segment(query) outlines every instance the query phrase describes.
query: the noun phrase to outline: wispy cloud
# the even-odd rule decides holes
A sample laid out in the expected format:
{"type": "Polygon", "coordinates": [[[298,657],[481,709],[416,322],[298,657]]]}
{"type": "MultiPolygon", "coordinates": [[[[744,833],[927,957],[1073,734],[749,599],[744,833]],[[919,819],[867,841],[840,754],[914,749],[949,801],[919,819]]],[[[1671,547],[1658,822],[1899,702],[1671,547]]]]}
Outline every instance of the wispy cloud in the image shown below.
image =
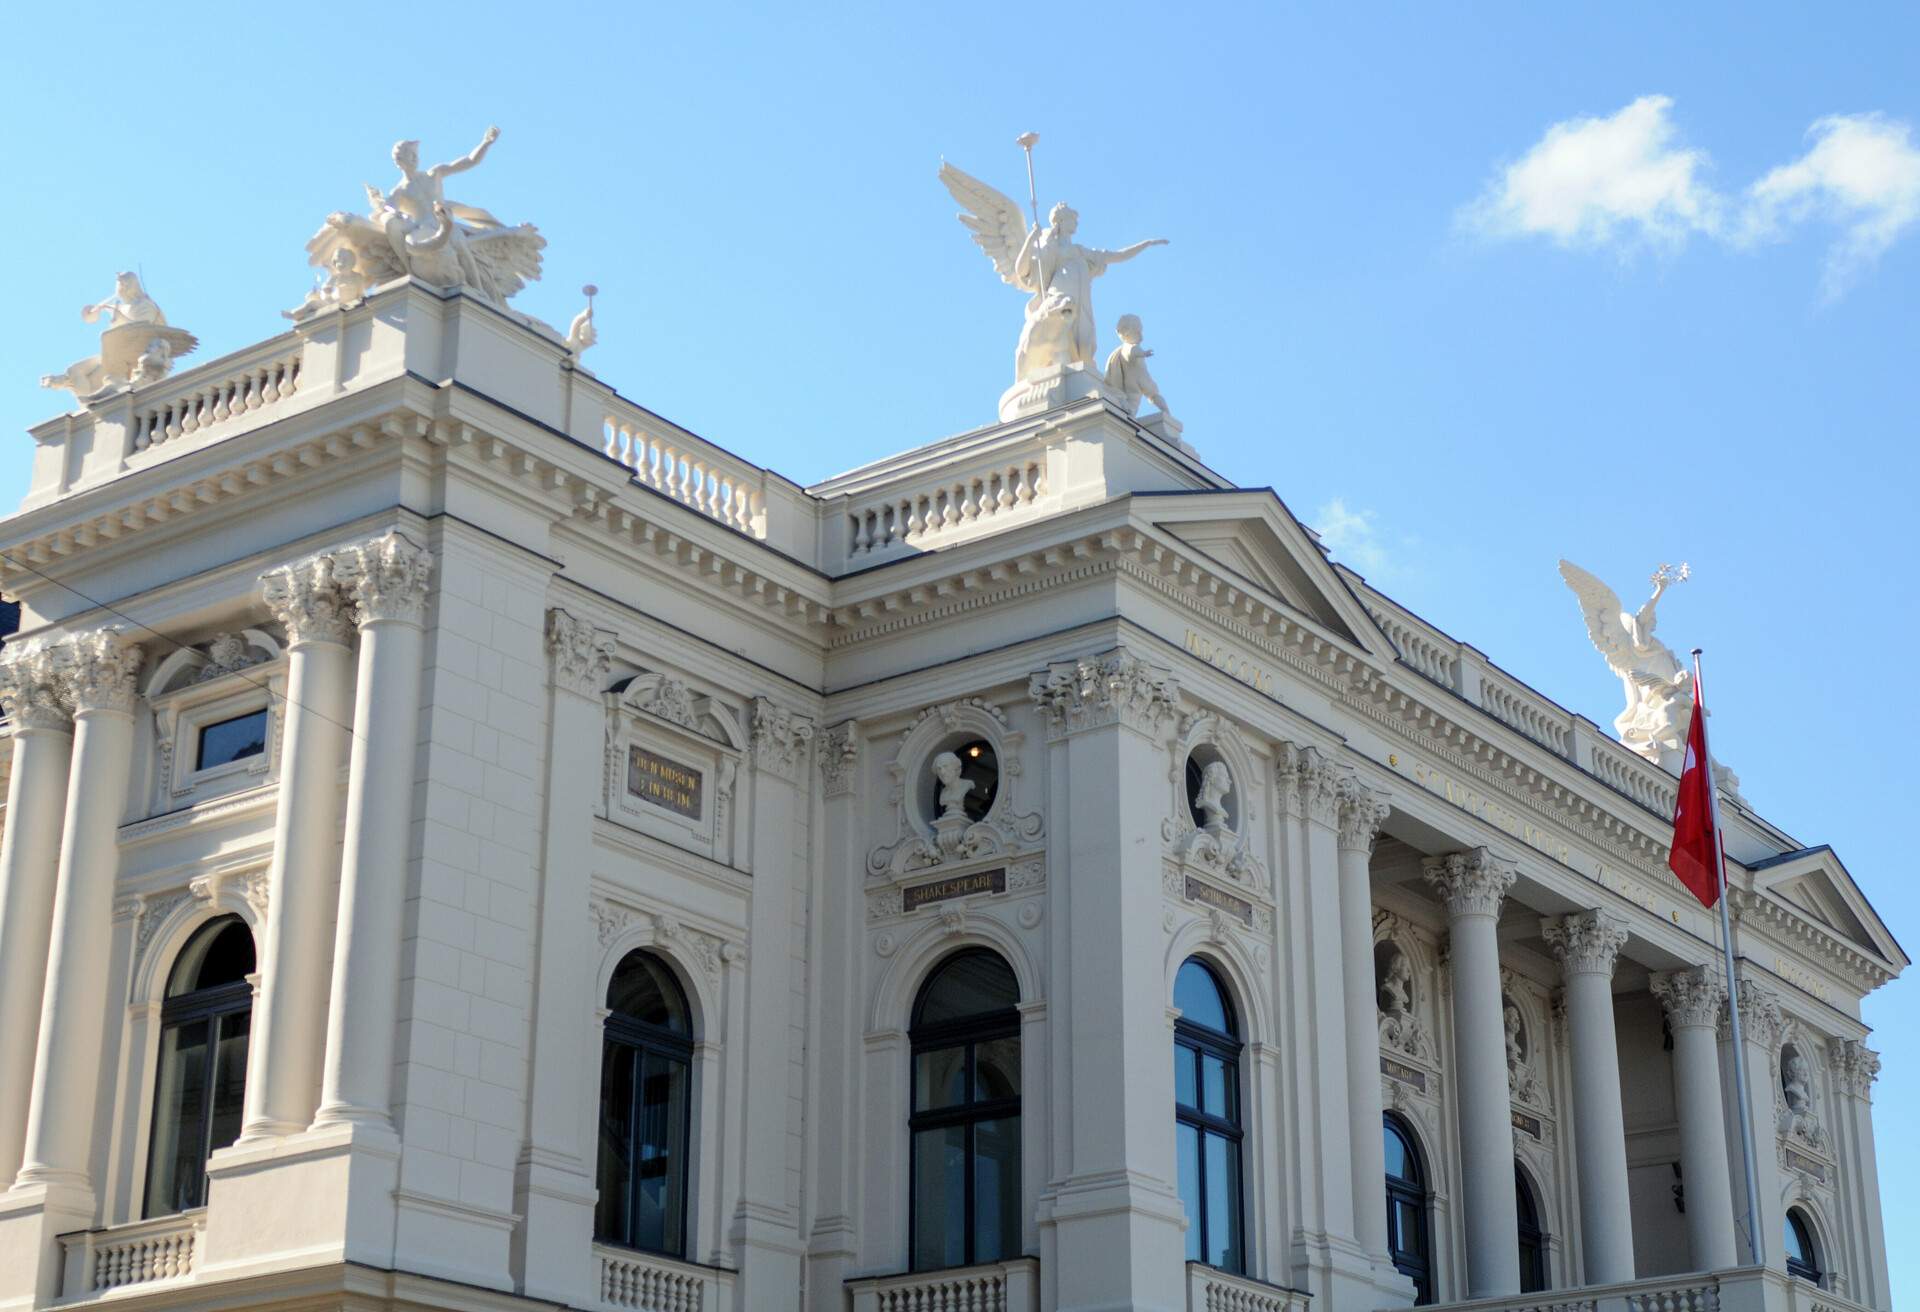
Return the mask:
{"type": "Polygon", "coordinates": [[[1705,152],[1681,146],[1669,113],[1673,103],[1669,97],[1649,94],[1606,117],[1579,117],[1555,123],[1523,157],[1505,166],[1461,216],[1465,225],[1494,237],[1542,236],[1568,247],[1679,245],[1692,233],[1718,231],[1723,202],[1703,178],[1711,165],[1705,152]]]}
{"type": "Polygon", "coordinates": [[[1819,219],[1840,227],[1841,234],[1826,263],[1824,291],[1835,297],[1920,219],[1920,155],[1908,125],[1874,114],[1828,116],[1815,122],[1807,133],[1813,144],[1799,159],[1771,170],[1750,188],[1741,236],[1747,242],[1781,238],[1792,225],[1819,219]]]}
{"type": "Polygon", "coordinates": [[[1809,146],[1798,159],[1774,168],[1738,194],[1722,194],[1707,181],[1712,165],[1706,151],[1682,143],[1668,96],[1648,94],[1606,117],[1580,116],[1553,124],[1523,156],[1499,169],[1482,194],[1459,212],[1460,225],[1491,239],[1543,238],[1565,248],[1610,249],[1623,253],[1650,247],[1675,251],[1696,234],[1738,249],[1752,249],[1816,222],[1834,226],[1840,234],[1827,259],[1822,288],[1828,299],[1840,294],[1894,243],[1920,223],[1920,153],[1909,125],[1874,113],[1819,118],[1808,130],[1809,146]]]}
{"type": "Polygon", "coordinates": [[[1377,576],[1391,572],[1393,564],[1388,548],[1378,529],[1374,512],[1366,509],[1350,509],[1343,498],[1336,497],[1323,504],[1314,515],[1314,527],[1335,558],[1363,575],[1377,576]]]}

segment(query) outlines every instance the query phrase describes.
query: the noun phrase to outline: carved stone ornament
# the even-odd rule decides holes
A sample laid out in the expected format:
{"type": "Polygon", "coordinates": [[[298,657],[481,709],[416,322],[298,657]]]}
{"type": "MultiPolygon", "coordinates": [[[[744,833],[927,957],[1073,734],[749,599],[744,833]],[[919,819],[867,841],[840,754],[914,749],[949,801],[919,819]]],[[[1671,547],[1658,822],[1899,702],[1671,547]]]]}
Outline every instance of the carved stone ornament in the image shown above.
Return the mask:
{"type": "Polygon", "coordinates": [[[60,373],[41,376],[41,387],[69,390],[82,402],[96,400],[119,389],[157,381],[171,372],[174,360],[195,350],[199,342],[193,334],[171,326],[134,271],[117,274],[114,295],[81,309],[83,323],[107,322],[100,336],[99,353],[76,362],[60,373]]]}
{"type": "Polygon", "coordinates": [[[1161,828],[1170,859],[1210,875],[1261,888],[1267,884],[1265,866],[1257,858],[1253,835],[1251,800],[1264,785],[1252,757],[1233,728],[1213,712],[1202,710],[1181,717],[1169,761],[1170,813],[1161,828]],[[1191,760],[1200,766],[1202,774],[1198,796],[1189,802],[1186,771],[1191,760]],[[1229,823],[1229,798],[1239,797],[1239,823],[1229,823]]]}
{"type": "Polygon", "coordinates": [[[1776,1057],[1778,1074],[1775,1092],[1775,1106],[1780,1138],[1818,1154],[1830,1156],[1828,1137],[1818,1109],[1818,1080],[1814,1063],[1820,1047],[1795,1024],[1787,1026],[1787,1037],[1776,1057]]]}
{"type": "Polygon", "coordinates": [[[1515,1102],[1551,1112],[1551,1101],[1538,1072],[1533,1034],[1525,1013],[1513,994],[1520,988],[1519,978],[1504,967],[1501,972],[1503,1024],[1510,1093],[1515,1102]]]}
{"type": "Polygon", "coordinates": [[[136,700],[136,678],[144,652],[116,627],[79,633],[54,647],[58,683],[66,700],[77,713],[93,710],[130,713],[136,700]]]}
{"type": "Polygon", "coordinates": [[[1517,870],[1511,862],[1493,855],[1485,847],[1426,858],[1422,862],[1423,877],[1446,907],[1450,917],[1483,916],[1497,918],[1503,899],[1517,877],[1517,870]]]}
{"type": "Polygon", "coordinates": [[[585,696],[597,696],[604,686],[609,675],[614,647],[614,634],[596,628],[559,607],[547,611],[546,640],[551,660],[555,686],[585,696]]]}
{"type": "Polygon", "coordinates": [[[59,664],[52,645],[37,638],[0,647],[0,704],[17,728],[48,729],[71,732],[72,706],[59,680],[59,664]]]}
{"type": "Polygon", "coordinates": [[[739,945],[709,932],[691,928],[669,913],[649,913],[596,895],[589,903],[589,913],[601,948],[610,948],[636,926],[641,932],[636,946],[652,946],[675,956],[688,965],[697,967],[710,977],[718,977],[724,966],[744,959],[739,945]]]}
{"type": "Polygon", "coordinates": [[[1567,974],[1597,974],[1612,978],[1619,950],[1628,939],[1626,922],[1617,916],[1597,910],[1541,919],[1541,933],[1567,974]]]}
{"type": "Polygon", "coordinates": [[[351,607],[335,579],[333,553],[320,553],[269,571],[260,576],[262,600],[275,621],[285,630],[291,648],[310,642],[348,643],[353,627],[351,607]]]}
{"type": "Polygon", "coordinates": [[[855,721],[844,721],[827,729],[820,735],[816,752],[817,762],[823,778],[825,794],[829,798],[843,796],[851,792],[857,773],[860,740],[855,721]]]}
{"type": "Polygon", "coordinates": [[[1330,759],[1316,747],[1281,742],[1277,747],[1276,781],[1281,805],[1296,819],[1303,818],[1331,827],[1340,823],[1342,785],[1352,778],[1351,770],[1330,759]]]}
{"type": "Polygon", "coordinates": [[[1050,664],[1045,670],[1030,676],[1029,693],[1037,708],[1047,717],[1051,738],[1118,723],[1157,738],[1166,723],[1177,714],[1178,688],[1170,672],[1146,663],[1126,648],[1117,648],[1097,656],[1050,664]]]}
{"type": "Polygon", "coordinates": [[[1023,735],[1011,727],[1001,709],[980,698],[965,698],[924,708],[902,735],[888,770],[893,783],[888,802],[894,814],[894,838],[868,852],[867,871],[873,877],[896,877],[927,868],[1010,856],[1031,851],[1044,842],[1044,819],[1039,813],[1022,813],[1018,808],[1023,735]],[[948,808],[941,817],[921,813],[916,786],[942,753],[939,746],[957,737],[977,737],[991,743],[1000,767],[999,785],[985,816],[969,823],[958,807],[948,808]]]}
{"type": "Polygon", "coordinates": [[[813,721],[764,697],[756,697],[752,702],[751,733],[753,760],[756,767],[788,779],[798,779],[815,727],[813,721]]]}
{"type": "Polygon", "coordinates": [[[1374,917],[1375,973],[1379,1039],[1382,1048],[1431,1063],[1438,1053],[1429,1028],[1421,1015],[1412,954],[1403,938],[1407,928],[1392,912],[1376,911],[1374,917]]]}
{"type": "Polygon", "coordinates": [[[1375,792],[1361,783],[1357,776],[1351,775],[1340,782],[1337,797],[1340,848],[1370,854],[1378,834],[1391,809],[1384,795],[1375,792]]]}
{"type": "Polygon", "coordinates": [[[335,577],[354,604],[360,625],[388,620],[420,625],[423,621],[433,560],[432,553],[396,529],[333,552],[335,577]]]}
{"type": "Polygon", "coordinates": [[[1649,990],[1662,1004],[1669,1026],[1674,1029],[1716,1026],[1720,1021],[1726,998],[1726,988],[1720,973],[1707,966],[1697,966],[1685,969],[1653,974],[1649,977],[1649,990]]]}
{"type": "MultiPolygon", "coordinates": [[[[1749,979],[1738,980],[1738,995],[1742,1036],[1747,1043],[1760,1045],[1771,1054],[1771,1064],[1777,1066],[1779,1049],[1785,1025],[1778,995],[1749,979]]],[[[1721,1041],[1731,1041],[1731,1011],[1723,1011],[1718,1032],[1721,1041]]]]}
{"type": "Polygon", "coordinates": [[[1856,1040],[1835,1038],[1829,1041],[1829,1059],[1838,1085],[1842,1092],[1861,1100],[1870,1101],[1872,1088],[1881,1068],[1881,1061],[1878,1053],[1856,1040]]]}

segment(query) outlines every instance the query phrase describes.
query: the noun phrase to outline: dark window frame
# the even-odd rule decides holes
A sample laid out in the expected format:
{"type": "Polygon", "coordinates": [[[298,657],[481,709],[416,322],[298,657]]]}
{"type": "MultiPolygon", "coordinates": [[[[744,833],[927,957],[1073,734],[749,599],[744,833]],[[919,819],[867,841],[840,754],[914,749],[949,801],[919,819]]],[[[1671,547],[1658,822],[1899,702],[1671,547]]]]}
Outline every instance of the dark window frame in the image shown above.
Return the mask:
{"type": "Polygon", "coordinates": [[[1787,1254],[1785,1263],[1788,1275],[1824,1288],[1826,1274],[1821,1265],[1822,1256],[1817,1231],[1801,1207],[1790,1207],[1785,1214],[1783,1232],[1793,1234],[1806,1257],[1804,1261],[1787,1254]]]}
{"type": "MultiPolygon", "coordinates": [[[[142,1189],[142,1219],[179,1214],[206,1206],[206,1159],[228,1144],[211,1145],[217,1105],[216,1080],[222,1038],[232,1018],[245,1017],[248,1022],[247,1043],[250,1050],[253,985],[246,978],[163,998],[153,1078],[155,1090],[149,1121],[148,1154],[142,1189]],[[203,1105],[192,1133],[201,1150],[198,1154],[199,1166],[188,1200],[181,1207],[181,1182],[175,1179],[172,1199],[157,1199],[155,1147],[163,1141],[162,1129],[168,1117],[180,1117],[179,1109],[162,1102],[160,1082],[165,1072],[168,1033],[200,1024],[207,1025],[207,1038],[200,1060],[202,1071],[203,1105]]],[[[181,948],[162,988],[169,989],[181,959],[203,939],[210,942],[237,926],[251,938],[253,932],[239,916],[227,915],[214,918],[197,928],[181,948]]],[[[176,1142],[187,1133],[184,1124],[176,1142]]],[[[172,1154],[177,1164],[181,1154],[172,1154]]],[[[242,1101],[245,1094],[243,1072],[242,1101]]]]}
{"type": "Polygon", "coordinates": [[[194,773],[198,774],[256,759],[265,753],[271,729],[268,707],[263,706],[198,725],[194,731],[194,773]],[[260,749],[210,764],[205,759],[208,733],[234,723],[255,718],[261,720],[260,749]]]}
{"type": "Polygon", "coordinates": [[[1231,991],[1214,967],[1200,957],[1189,957],[1179,969],[1194,963],[1205,971],[1219,996],[1228,1029],[1225,1033],[1188,1020],[1184,1015],[1175,1021],[1175,1060],[1193,1061],[1196,1093],[1204,1102],[1204,1068],[1200,1059],[1208,1054],[1224,1062],[1232,1089],[1232,1106],[1237,1116],[1228,1119],[1179,1101],[1177,1075],[1175,1083],[1175,1124],[1195,1128],[1199,1141],[1197,1168],[1199,1197],[1192,1222],[1199,1230],[1200,1262],[1212,1266],[1206,1259],[1211,1250],[1211,1218],[1207,1204],[1209,1196],[1206,1143],[1210,1136],[1228,1141],[1238,1165],[1230,1221],[1237,1236],[1238,1266],[1217,1268],[1246,1275],[1248,1245],[1245,1218],[1244,1148],[1245,1092],[1241,1084],[1241,1061],[1245,1045],[1231,991]]]}
{"type": "Polygon", "coordinates": [[[625,1201],[626,1233],[603,1233],[597,1206],[593,1222],[594,1242],[685,1261],[692,1246],[688,1217],[693,1174],[691,1158],[691,1122],[694,1103],[692,1009],[674,971],[663,957],[639,948],[626,956],[645,955],[658,965],[661,975],[677,993],[674,999],[687,1020],[688,1032],[684,1033],[616,1011],[608,1012],[603,1031],[601,1086],[597,1105],[604,1120],[607,1071],[615,1053],[631,1064],[632,1103],[627,1111],[625,1201]],[[685,1098],[678,1124],[671,1128],[670,1168],[680,1172],[676,1218],[679,1244],[658,1247],[640,1242],[634,1231],[640,1212],[640,1194],[646,1175],[635,1167],[639,1160],[638,1134],[644,1088],[640,1073],[648,1056],[681,1064],[685,1072],[685,1098]]]}
{"type": "MultiPolygon", "coordinates": [[[[909,1036],[908,1141],[909,1184],[908,1269],[917,1272],[956,1268],[918,1265],[919,1208],[919,1157],[916,1137],[923,1131],[964,1126],[962,1267],[977,1264],[978,1244],[975,1187],[977,1172],[976,1128],[982,1122],[1013,1119],[1023,1136],[1022,1108],[1026,1077],[1024,1044],[1021,1053],[1021,1094],[997,1099],[977,1099],[976,1055],[979,1044],[1020,1037],[1020,1014],[1017,1006],[926,1024],[918,1019],[923,1002],[945,972],[968,955],[991,957],[1012,976],[1011,966],[996,952],[985,948],[967,948],[943,958],[928,974],[916,996],[909,1036]],[[921,1054],[960,1046],[964,1046],[964,1099],[947,1107],[918,1111],[921,1054]]],[[[1021,1254],[1008,1253],[995,1260],[1011,1260],[1021,1254]]]]}
{"type": "Polygon", "coordinates": [[[1386,1199],[1389,1253],[1397,1270],[1414,1282],[1417,1306],[1434,1302],[1430,1175],[1428,1164],[1418,1136],[1406,1120],[1392,1111],[1383,1116],[1383,1133],[1390,1130],[1404,1143],[1417,1178],[1384,1176],[1386,1199]],[[1398,1223],[1398,1202],[1411,1203],[1418,1218],[1420,1247],[1417,1251],[1401,1244],[1403,1232],[1398,1223]]]}
{"type": "Polygon", "coordinates": [[[1545,1292],[1552,1287],[1548,1256],[1550,1236],[1540,1221],[1540,1193],[1534,1186],[1520,1162],[1516,1158],[1515,1165],[1516,1198],[1518,1218],[1517,1237],[1522,1294],[1545,1292]]]}

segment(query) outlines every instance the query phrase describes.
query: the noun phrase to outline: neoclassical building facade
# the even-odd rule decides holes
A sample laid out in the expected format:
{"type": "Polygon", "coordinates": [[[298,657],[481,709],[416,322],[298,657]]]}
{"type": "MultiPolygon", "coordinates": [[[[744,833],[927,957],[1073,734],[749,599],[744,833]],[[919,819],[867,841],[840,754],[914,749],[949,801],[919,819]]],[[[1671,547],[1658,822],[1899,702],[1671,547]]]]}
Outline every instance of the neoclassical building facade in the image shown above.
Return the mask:
{"type": "Polygon", "coordinates": [[[1863,997],[1908,963],[1837,857],[1724,800],[1761,1234],[1749,1237],[1717,921],[1665,872],[1675,779],[1338,566],[1271,491],[1229,485],[1161,423],[1095,391],[805,487],[748,463],[619,395],[554,334],[475,295],[402,277],[238,353],[97,398],[34,429],[32,491],[0,531],[0,586],[23,610],[1,653],[8,745],[0,918],[0,1307],[299,1307],[881,1312],[1119,1309],[1342,1312],[1473,1301],[1477,1308],[1888,1309],[1863,997]]]}

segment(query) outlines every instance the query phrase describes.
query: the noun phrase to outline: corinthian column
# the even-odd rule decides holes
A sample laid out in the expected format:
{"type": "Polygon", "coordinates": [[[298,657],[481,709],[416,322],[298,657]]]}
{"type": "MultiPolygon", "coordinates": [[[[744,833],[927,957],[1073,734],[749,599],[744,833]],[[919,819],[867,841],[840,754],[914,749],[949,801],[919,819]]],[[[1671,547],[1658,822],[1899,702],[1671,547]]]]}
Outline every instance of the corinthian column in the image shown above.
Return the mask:
{"type": "Polygon", "coordinates": [[[1423,875],[1445,904],[1449,916],[1451,988],[1464,1200],[1468,1297],[1475,1298],[1503,1296],[1520,1292],[1511,1110],[1496,930],[1501,903],[1517,876],[1513,865],[1479,848],[1424,860],[1423,875]]]}
{"type": "Polygon", "coordinates": [[[397,530],[334,553],[334,574],[354,606],[360,637],[343,855],[321,1098],[314,1123],[359,1123],[391,1131],[390,1094],[400,986],[401,947],[420,697],[424,615],[432,556],[397,530]]]}
{"type": "Polygon", "coordinates": [[[253,1014],[241,1142],[301,1131],[312,1121],[318,1097],[327,1005],[326,938],[322,930],[332,918],[340,770],[347,757],[352,670],[348,644],[353,626],[346,602],[334,582],[332,559],[322,554],[267,573],[261,579],[263,601],[288,636],[288,680],[273,853],[268,876],[269,892],[259,999],[253,1014]]]}
{"type": "Polygon", "coordinates": [[[10,1184],[21,1165],[50,940],[60,836],[66,804],[74,731],[70,708],[56,683],[52,655],[45,646],[32,642],[8,646],[0,655],[0,698],[13,722],[12,757],[4,835],[0,840],[0,1191],[10,1184]]]}
{"type": "Polygon", "coordinates": [[[107,1012],[113,893],[118,866],[117,829],[126,805],[136,676],[143,653],[114,629],[80,634],[55,649],[59,683],[74,710],[75,733],[53,908],[50,958],[38,1029],[34,1075],[20,1183],[39,1183],[90,1192],[89,1155],[96,1124],[96,1101],[107,1012]]]}
{"type": "Polygon", "coordinates": [[[1693,1268],[1705,1272],[1733,1267],[1738,1261],[1717,1041],[1715,1030],[1727,994],[1719,973],[1705,966],[1651,976],[1650,989],[1663,1005],[1673,1041],[1672,1065],[1676,1095],[1687,1225],[1693,1268]]]}
{"type": "Polygon", "coordinates": [[[1392,1267],[1388,1253],[1384,1190],[1383,1111],[1380,1080],[1378,1004],[1374,964],[1371,886],[1369,860],[1373,844],[1389,809],[1383,800],[1349,776],[1339,793],[1339,905],[1343,974],[1355,1236],[1376,1266],[1392,1267]]]}
{"type": "Polygon", "coordinates": [[[1586,1284],[1606,1284],[1632,1280],[1635,1273],[1618,1056],[1611,981],[1618,953],[1628,937],[1624,922],[1599,910],[1542,920],[1541,931],[1563,966],[1571,1055],[1576,1158],[1586,1284]]]}

